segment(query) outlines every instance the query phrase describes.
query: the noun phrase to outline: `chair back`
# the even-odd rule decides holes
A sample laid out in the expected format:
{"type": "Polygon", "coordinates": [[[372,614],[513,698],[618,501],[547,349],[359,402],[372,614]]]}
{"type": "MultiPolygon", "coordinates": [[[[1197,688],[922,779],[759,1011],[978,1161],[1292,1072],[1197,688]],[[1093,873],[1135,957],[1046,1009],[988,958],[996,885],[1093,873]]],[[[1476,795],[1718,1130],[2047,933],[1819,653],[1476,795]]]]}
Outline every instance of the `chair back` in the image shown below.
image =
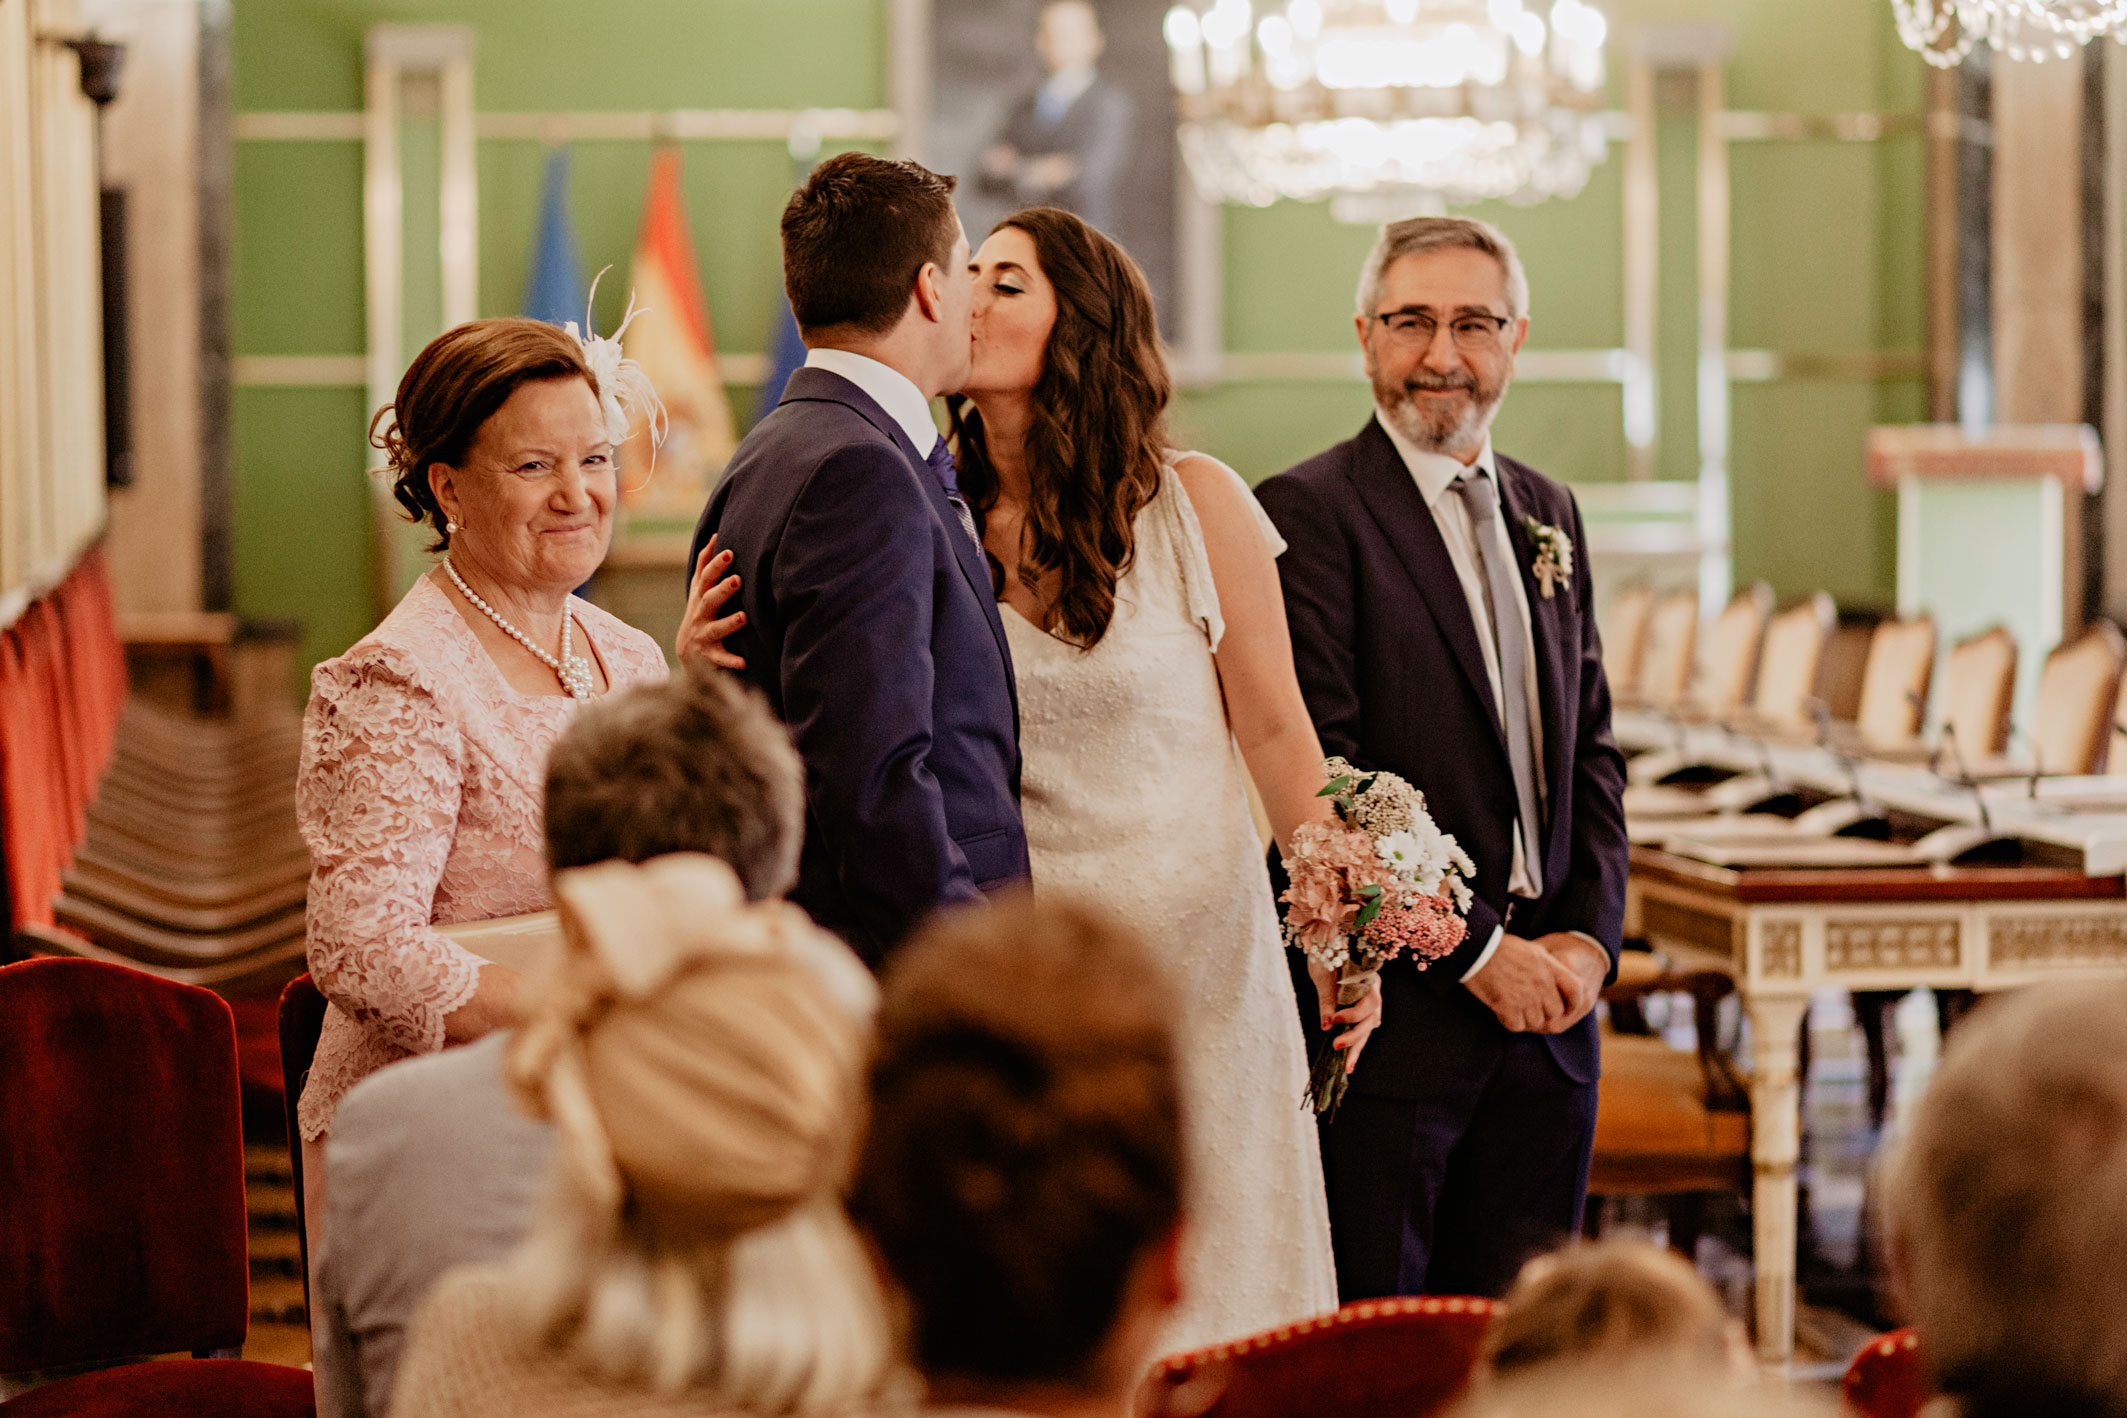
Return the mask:
{"type": "Polygon", "coordinates": [[[1645,635],[1632,697],[1636,702],[1658,709],[1671,709],[1681,703],[1687,694],[1693,662],[1698,620],[1698,596],[1694,590],[1679,590],[1661,598],[1652,608],[1645,635]]]}
{"type": "Polygon", "coordinates": [[[301,1136],[298,1121],[299,1102],[318,1047],[328,1003],[308,973],[291,980],[279,996],[278,1039],[284,1094],[286,1129],[291,1165],[306,1318],[309,1313],[307,1227],[301,1136]]]}
{"type": "Polygon", "coordinates": [[[1725,717],[1742,708],[1748,698],[1772,601],[1771,589],[1762,582],[1738,592],[1718,616],[1707,637],[1692,698],[1693,707],[1712,716],[1725,717]]]}
{"type": "Polygon", "coordinates": [[[1655,601],[1653,588],[1645,583],[1636,583],[1620,590],[1598,616],[1605,675],[1615,694],[1630,695],[1636,687],[1655,601]]]}
{"type": "Polygon", "coordinates": [[[2123,676],[2120,691],[2115,701],[2112,721],[2108,734],[2108,752],[2102,771],[2113,774],[2127,774],[2127,676],[2123,676]]]}
{"type": "Polygon", "coordinates": [[[1910,620],[1882,622],[1872,633],[1855,724],[1864,746],[1882,748],[1912,744],[1920,734],[1935,655],[1936,631],[1932,617],[1923,615],[1910,620]]]}
{"type": "Polygon", "coordinates": [[[1138,1413],[1156,1415],[1188,1413],[1206,1418],[1349,1418],[1355,1414],[1396,1414],[1400,1418],[1424,1418],[1448,1408],[1465,1390],[1497,1303],[1480,1298],[1426,1297],[1361,1301],[1326,1315],[1231,1343],[1168,1358],[1158,1363],[1140,1395],[1138,1413]]]}
{"type": "Polygon", "coordinates": [[[1769,723],[1802,728],[1810,722],[1809,705],[1816,683],[1820,659],[1836,618],[1836,609],[1829,594],[1817,592],[1770,619],[1765,626],[1756,686],[1751,703],[1754,716],[1769,723]]]}
{"type": "Polygon", "coordinates": [[[1951,649],[1947,668],[1943,722],[1945,736],[1952,737],[1967,762],[2001,753],[2006,743],[2018,652],[2014,638],[2000,625],[1960,642],[1951,649]]]}
{"type": "Polygon", "coordinates": [[[1916,1418],[1932,1395],[1921,1360],[1917,1335],[1909,1327],[1884,1334],[1869,1342],[1852,1360],[1842,1380],[1841,1393],[1846,1406],[1861,1418],[1916,1418]]]}
{"type": "Polygon", "coordinates": [[[0,968],[0,1015],[6,1035],[0,1058],[0,1276],[0,1373],[146,1354],[235,1349],[245,1340],[248,1320],[247,1225],[236,1039],[229,1007],[214,993],[119,966],[81,959],[36,959],[0,968]]]}
{"type": "Polygon", "coordinates": [[[2077,775],[2095,772],[2106,745],[2127,647],[2111,621],[2098,620],[2073,641],[2065,642],[2050,652],[2042,669],[2033,716],[2031,740],[2040,772],[2077,775]]]}
{"type": "Polygon", "coordinates": [[[1826,639],[1819,663],[1814,692],[1834,721],[1851,723],[1857,719],[1870,647],[1881,617],[1849,617],[1842,613],[1826,639]]]}

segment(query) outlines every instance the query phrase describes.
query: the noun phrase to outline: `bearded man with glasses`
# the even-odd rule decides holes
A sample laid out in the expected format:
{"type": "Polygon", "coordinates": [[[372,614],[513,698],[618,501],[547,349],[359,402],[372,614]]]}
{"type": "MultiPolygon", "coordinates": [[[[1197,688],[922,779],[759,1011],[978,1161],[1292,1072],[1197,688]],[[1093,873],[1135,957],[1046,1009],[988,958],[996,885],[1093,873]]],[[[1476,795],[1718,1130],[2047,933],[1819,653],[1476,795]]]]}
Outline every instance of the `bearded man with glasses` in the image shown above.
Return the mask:
{"type": "MultiPolygon", "coordinates": [[[[1375,414],[1355,437],[1262,484],[1257,495],[1290,546],[1278,564],[1300,682],[1325,752],[1408,778],[1478,866],[1465,943],[1429,968],[1401,959],[1383,969],[1384,1014],[1340,1110],[1320,1133],[1342,1300],[1400,1293],[1503,1295],[1523,1261],[1578,1231],[1593,1138],[1600,1045],[1592,1010],[1620,950],[1627,859],[1622,758],[1614,742],[1579,511],[1566,486],[1493,450],[1489,433],[1528,331],[1528,283],[1511,242],[1492,225],[1461,218],[1415,218],[1386,226],[1363,268],[1354,323],[1375,397],[1375,414]]],[[[1302,1024],[1317,1045],[1313,989],[1299,974],[1302,1024]]]]}

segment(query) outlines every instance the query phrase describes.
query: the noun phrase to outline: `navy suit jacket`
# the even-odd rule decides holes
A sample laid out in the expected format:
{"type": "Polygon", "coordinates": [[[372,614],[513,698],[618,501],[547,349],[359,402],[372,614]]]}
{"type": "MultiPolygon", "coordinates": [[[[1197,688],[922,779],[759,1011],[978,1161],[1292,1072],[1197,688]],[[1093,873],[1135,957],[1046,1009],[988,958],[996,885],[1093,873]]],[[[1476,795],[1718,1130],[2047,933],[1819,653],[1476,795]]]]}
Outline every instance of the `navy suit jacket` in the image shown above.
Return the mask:
{"type": "MultiPolygon", "coordinates": [[[[1531,611],[1548,801],[1540,852],[1545,893],[1506,920],[1516,799],[1510,764],[1473,617],[1442,536],[1406,465],[1378,421],[1371,419],[1357,436],[1261,484],[1257,495],[1289,545],[1279,569],[1300,683],[1325,752],[1367,768],[1395,771],[1421,789],[1439,826],[1456,836],[1478,866],[1467,939],[1457,951],[1421,972],[1409,960],[1394,961],[1383,974],[1385,1015],[1352,1080],[1354,1090],[1389,1097],[1430,1098],[1452,1090],[1455,1073],[1497,1056],[1509,1033],[1459,980],[1502,922],[1520,937],[1578,929],[1596,938],[1617,961],[1629,854],[1622,805],[1624,763],[1611,732],[1611,701],[1601,661],[1581,518],[1567,488],[1510,458],[1497,457],[1504,516],[1531,611]],[[1576,548],[1574,574],[1547,599],[1532,574],[1535,552],[1523,523],[1528,519],[1564,529],[1576,548]]],[[[1591,1083],[1600,1071],[1596,1025],[1592,1015],[1561,1035],[1543,1036],[1567,1077],[1591,1083]]],[[[1301,1010],[1311,1032],[1315,1011],[1301,1010]]]]}
{"type": "Polygon", "coordinates": [[[794,900],[875,965],[933,910],[1028,876],[1028,856],[1018,803],[1020,772],[1016,686],[985,560],[963,530],[939,483],[897,423],[853,383],[823,369],[801,368],[791,376],[779,404],[742,442],[698,522],[689,567],[712,533],[733,555],[747,624],[726,642],[791,730],[807,771],[807,829],[794,900]]]}

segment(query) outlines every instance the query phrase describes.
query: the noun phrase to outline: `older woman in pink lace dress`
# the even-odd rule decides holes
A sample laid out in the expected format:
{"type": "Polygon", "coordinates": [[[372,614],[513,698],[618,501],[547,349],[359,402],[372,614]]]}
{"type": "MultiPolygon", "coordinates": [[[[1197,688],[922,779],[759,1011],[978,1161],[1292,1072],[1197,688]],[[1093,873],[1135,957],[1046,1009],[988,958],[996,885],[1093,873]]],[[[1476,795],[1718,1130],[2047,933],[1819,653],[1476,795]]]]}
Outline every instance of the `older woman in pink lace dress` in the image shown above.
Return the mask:
{"type": "MultiPolygon", "coordinates": [[[[605,357],[606,388],[575,334],[534,320],[496,319],[462,324],[431,343],[408,368],[377,444],[389,454],[397,498],[413,519],[433,526],[442,557],[371,634],[313,672],[298,790],[299,820],[313,860],[308,902],[308,967],[331,1006],[299,1110],[310,1223],[322,1215],[322,1143],[341,1097],[362,1077],[395,1059],[471,1041],[512,1019],[519,978],[439,934],[439,926],[542,910],[550,904],[541,810],[547,751],[583,700],[666,674],[665,659],[652,639],[570,593],[598,568],[609,545],[616,492],[615,449],[628,424],[617,386],[640,374],[605,357]]],[[[703,567],[705,583],[724,563],[703,567]]]]}

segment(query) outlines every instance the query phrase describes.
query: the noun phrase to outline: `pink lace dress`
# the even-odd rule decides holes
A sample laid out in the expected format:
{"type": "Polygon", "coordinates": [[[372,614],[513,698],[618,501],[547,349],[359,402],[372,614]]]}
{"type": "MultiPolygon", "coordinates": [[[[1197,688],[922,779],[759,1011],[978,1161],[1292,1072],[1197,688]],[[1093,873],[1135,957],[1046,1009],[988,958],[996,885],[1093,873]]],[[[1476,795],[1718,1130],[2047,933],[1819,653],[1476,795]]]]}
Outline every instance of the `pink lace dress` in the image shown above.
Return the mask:
{"type": "MultiPolygon", "coordinates": [[[[380,625],[346,653],[314,668],[296,800],[312,863],[307,916],[309,970],[331,1005],[298,1113],[301,1136],[311,1143],[325,1135],[340,1097],[365,1075],[397,1059],[443,1048],[445,1018],[473,996],[480,960],[433,928],[548,908],[542,805],[546,755],[578,705],[565,695],[526,695],[510,687],[447,593],[424,575],[380,625]]],[[[666,661],[651,638],[581,599],[570,605],[615,689],[666,677],[666,661]]]]}

